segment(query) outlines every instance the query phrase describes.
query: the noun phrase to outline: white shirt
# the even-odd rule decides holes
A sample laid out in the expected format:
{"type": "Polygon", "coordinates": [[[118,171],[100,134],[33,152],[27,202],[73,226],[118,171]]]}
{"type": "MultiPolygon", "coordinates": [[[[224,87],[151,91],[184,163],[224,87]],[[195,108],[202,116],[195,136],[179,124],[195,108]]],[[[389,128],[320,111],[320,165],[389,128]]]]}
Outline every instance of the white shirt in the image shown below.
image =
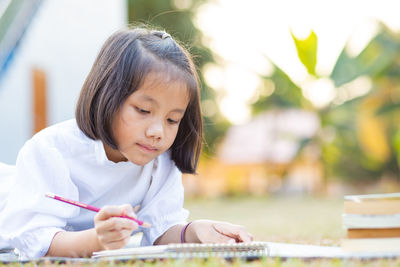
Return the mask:
{"type": "Polygon", "coordinates": [[[157,238],[173,225],[186,223],[188,213],[183,207],[184,192],[182,184],[181,173],[170,158],[170,154],[166,152],[142,167],[129,162],[114,163],[107,158],[102,141],[91,140],[78,127],[75,120],[71,120],[49,127],[38,133],[23,146],[18,155],[16,166],[15,180],[3,209],[0,214],[0,242],[18,249],[21,254],[21,258],[35,258],[43,256],[47,253],[53,237],[59,231],[76,231],[94,228],[94,212],[44,197],[48,192],[98,207],[106,205],[119,205],[128,203],[134,206],[140,204],[141,208],[137,214],[138,218],[151,224],[151,228],[139,228],[143,233],[142,245],[152,245],[157,238]]]}

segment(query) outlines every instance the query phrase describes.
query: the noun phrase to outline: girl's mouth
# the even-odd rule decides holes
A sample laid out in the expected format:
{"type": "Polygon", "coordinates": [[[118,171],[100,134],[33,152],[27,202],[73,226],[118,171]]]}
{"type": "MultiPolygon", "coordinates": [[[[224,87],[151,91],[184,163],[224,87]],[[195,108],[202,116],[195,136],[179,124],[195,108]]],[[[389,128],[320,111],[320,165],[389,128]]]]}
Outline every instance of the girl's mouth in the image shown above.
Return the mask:
{"type": "Polygon", "coordinates": [[[145,145],[137,143],[137,144],[141,149],[142,150],[149,153],[156,152],[158,149],[154,147],[149,145],[145,145]]]}

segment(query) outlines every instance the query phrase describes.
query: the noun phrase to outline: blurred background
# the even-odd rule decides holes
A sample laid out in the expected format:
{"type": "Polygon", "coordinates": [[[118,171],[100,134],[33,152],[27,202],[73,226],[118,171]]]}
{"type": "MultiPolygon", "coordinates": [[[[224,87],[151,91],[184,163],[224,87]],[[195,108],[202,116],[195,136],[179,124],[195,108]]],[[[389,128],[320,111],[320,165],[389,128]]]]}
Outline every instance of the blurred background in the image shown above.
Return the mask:
{"type": "Polygon", "coordinates": [[[400,17],[397,12],[400,6],[396,0],[364,1],[337,1],[196,0],[0,0],[0,162],[14,164],[19,149],[33,134],[46,126],[74,117],[74,110],[80,89],[102,44],[111,33],[129,24],[148,23],[169,32],[175,39],[185,43],[192,54],[200,72],[202,87],[202,106],[205,124],[204,148],[197,176],[184,176],[185,192],[188,200],[185,205],[192,211],[192,218],[210,217],[244,224],[261,238],[285,240],[295,235],[298,240],[322,243],[341,237],[340,217],[343,194],[400,192],[400,17]],[[297,227],[298,223],[310,224],[311,219],[318,222],[308,227],[297,227]]]}

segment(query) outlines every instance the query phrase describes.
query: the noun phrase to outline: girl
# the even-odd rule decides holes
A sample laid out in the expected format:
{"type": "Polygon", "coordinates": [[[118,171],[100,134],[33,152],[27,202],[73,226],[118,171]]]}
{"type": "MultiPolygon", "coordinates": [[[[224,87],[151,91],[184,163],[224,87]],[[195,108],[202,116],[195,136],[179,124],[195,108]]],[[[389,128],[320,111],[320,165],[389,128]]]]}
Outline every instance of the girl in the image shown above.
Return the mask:
{"type": "Polygon", "coordinates": [[[253,238],[243,227],[223,222],[200,220],[187,223],[188,212],[183,207],[184,194],[181,179],[181,173],[195,173],[199,156],[202,138],[202,120],[199,102],[199,86],[195,68],[187,51],[164,32],[141,29],[119,31],[112,35],[104,44],[83,86],[76,108],[76,118],[47,128],[37,134],[22,147],[17,159],[14,183],[0,216],[0,242],[17,248],[23,258],[35,258],[43,256],[86,257],[99,250],[120,248],[126,245],[132,233],[143,231],[142,245],[154,245],[185,242],[249,242],[253,238]],[[50,192],[102,208],[95,216],[92,212],[46,198],[45,192],[50,192]],[[142,228],[130,220],[118,217],[122,215],[136,217],[151,224],[152,228],[142,228]]]}

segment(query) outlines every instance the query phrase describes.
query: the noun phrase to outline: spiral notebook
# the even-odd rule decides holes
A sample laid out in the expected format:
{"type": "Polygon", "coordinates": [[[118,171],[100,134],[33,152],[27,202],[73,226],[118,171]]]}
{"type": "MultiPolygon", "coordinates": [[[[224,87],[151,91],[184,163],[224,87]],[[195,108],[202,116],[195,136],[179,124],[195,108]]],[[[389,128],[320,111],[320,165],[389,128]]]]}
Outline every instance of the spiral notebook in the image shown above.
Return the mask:
{"type": "Polygon", "coordinates": [[[222,258],[231,258],[254,259],[265,257],[294,258],[312,259],[319,258],[364,259],[389,258],[395,258],[400,257],[400,252],[357,252],[357,253],[345,251],[340,247],[336,246],[323,246],[285,243],[267,242],[259,242],[224,244],[175,244],[154,246],[116,249],[118,250],[106,250],[93,253],[92,260],[108,260],[163,259],[169,258],[174,259],[201,258],[217,257],[222,258]]]}
{"type": "Polygon", "coordinates": [[[98,258],[118,260],[139,259],[181,258],[206,258],[211,257],[234,258],[247,258],[245,259],[263,257],[268,255],[268,245],[264,242],[253,242],[249,243],[217,244],[196,244],[192,243],[163,245],[143,247],[128,248],[113,250],[109,250],[94,252],[92,258],[98,258]]]}

